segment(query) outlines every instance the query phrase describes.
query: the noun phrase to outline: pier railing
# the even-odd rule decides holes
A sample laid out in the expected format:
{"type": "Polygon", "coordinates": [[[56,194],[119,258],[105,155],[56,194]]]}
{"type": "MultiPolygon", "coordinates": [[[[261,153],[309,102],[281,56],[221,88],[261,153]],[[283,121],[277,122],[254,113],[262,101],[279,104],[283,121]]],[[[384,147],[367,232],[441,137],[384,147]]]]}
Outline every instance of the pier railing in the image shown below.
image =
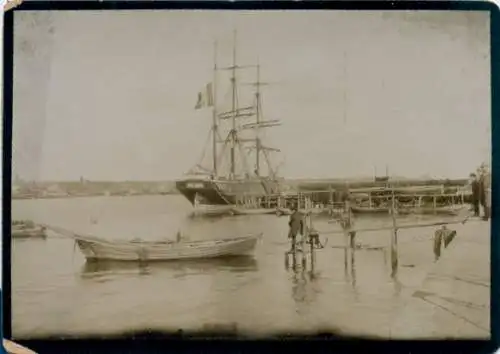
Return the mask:
{"type": "Polygon", "coordinates": [[[281,193],[264,195],[253,193],[245,193],[235,197],[236,205],[248,208],[283,209],[289,209],[293,205],[306,210],[314,208],[332,209],[343,208],[345,200],[350,200],[352,206],[356,208],[390,208],[394,196],[396,209],[403,208],[415,208],[430,207],[435,208],[453,205],[462,205],[470,201],[471,194],[457,188],[455,192],[451,192],[446,188],[441,191],[437,192],[428,188],[415,187],[411,193],[408,188],[386,188],[356,189],[340,192],[320,190],[316,191],[289,191],[281,193]]]}

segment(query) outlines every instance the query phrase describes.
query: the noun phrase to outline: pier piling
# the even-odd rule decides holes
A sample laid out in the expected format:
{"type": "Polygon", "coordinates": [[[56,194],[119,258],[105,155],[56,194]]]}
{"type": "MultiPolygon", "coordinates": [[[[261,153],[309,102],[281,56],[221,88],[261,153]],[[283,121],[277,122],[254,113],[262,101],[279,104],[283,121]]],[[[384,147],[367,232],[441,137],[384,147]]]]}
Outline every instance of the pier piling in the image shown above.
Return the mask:
{"type": "Polygon", "coordinates": [[[433,252],[434,250],[435,261],[436,261],[440,258],[441,254],[442,242],[443,241],[442,238],[443,235],[442,230],[436,230],[434,237],[433,252]]]}

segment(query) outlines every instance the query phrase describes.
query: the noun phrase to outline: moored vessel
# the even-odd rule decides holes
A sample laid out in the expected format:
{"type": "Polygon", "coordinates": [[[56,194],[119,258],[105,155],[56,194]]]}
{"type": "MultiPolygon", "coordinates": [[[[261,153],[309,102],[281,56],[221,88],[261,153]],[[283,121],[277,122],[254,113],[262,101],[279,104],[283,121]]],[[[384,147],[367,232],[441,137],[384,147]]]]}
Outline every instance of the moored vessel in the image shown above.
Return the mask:
{"type": "MultiPolygon", "coordinates": [[[[282,179],[277,177],[277,169],[272,163],[271,154],[281,151],[265,145],[260,131],[281,125],[278,120],[267,120],[263,118],[261,88],[268,84],[260,81],[260,65],[238,65],[236,59],[236,33],[235,35],[232,63],[229,67],[218,67],[217,60],[214,60],[213,80],[199,93],[195,109],[211,108],[212,122],[209,133],[211,148],[206,147],[200,161],[182,178],[176,181],[176,189],[202,214],[226,213],[229,207],[234,210],[253,209],[270,209],[264,204],[263,197],[280,194],[282,179]],[[230,97],[229,108],[223,109],[224,103],[217,100],[218,76],[223,72],[229,72],[229,91],[230,97]],[[240,84],[253,87],[253,102],[243,106],[239,104],[240,100],[238,94],[240,84]],[[256,82],[240,83],[237,73],[241,70],[256,70],[256,82]],[[211,165],[207,166],[205,159],[207,150],[212,154],[211,165]]],[[[215,44],[215,54],[218,49],[215,44]]]]}
{"type": "Polygon", "coordinates": [[[104,260],[105,261],[140,261],[145,262],[213,258],[250,255],[253,251],[262,234],[252,234],[221,239],[211,240],[184,240],[179,233],[176,240],[169,240],[147,241],[138,239],[134,240],[110,240],[90,235],[83,235],[58,227],[45,225],[45,227],[55,232],[68,237],[74,239],[80,250],[87,260],[92,261],[104,260]]]}

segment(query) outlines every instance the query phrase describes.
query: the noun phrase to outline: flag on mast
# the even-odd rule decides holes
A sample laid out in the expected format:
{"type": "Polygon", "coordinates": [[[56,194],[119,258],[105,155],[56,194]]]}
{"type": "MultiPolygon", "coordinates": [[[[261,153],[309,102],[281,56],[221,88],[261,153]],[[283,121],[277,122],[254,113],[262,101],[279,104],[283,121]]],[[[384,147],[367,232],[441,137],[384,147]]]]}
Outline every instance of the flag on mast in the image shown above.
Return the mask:
{"type": "Polygon", "coordinates": [[[200,109],[206,107],[211,107],[214,105],[213,98],[213,86],[211,82],[206,85],[204,89],[198,93],[197,101],[195,107],[195,109],[200,109]]]}

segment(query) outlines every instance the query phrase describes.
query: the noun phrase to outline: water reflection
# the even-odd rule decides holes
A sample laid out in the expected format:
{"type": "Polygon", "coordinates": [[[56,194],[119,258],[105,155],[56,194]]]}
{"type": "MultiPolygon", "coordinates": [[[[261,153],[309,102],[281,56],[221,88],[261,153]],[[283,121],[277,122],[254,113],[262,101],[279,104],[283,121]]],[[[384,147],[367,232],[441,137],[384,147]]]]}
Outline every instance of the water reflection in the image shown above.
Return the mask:
{"type": "Polygon", "coordinates": [[[197,260],[184,260],[148,262],[131,262],[109,261],[87,261],[82,268],[82,278],[97,278],[104,275],[123,273],[132,273],[142,275],[147,275],[161,271],[185,272],[190,271],[194,271],[208,273],[212,271],[245,272],[254,272],[258,270],[258,263],[253,257],[247,256],[235,256],[231,257],[197,260]]]}
{"type": "Polygon", "coordinates": [[[308,271],[303,268],[297,268],[292,271],[291,278],[292,288],[292,297],[297,304],[310,304],[314,302],[316,298],[318,293],[320,293],[319,285],[320,279],[319,273],[314,271],[308,271]]]}
{"type": "Polygon", "coordinates": [[[356,272],[355,257],[355,253],[356,253],[355,249],[351,249],[350,265],[351,275],[351,284],[354,290],[356,289],[356,272]]]}

